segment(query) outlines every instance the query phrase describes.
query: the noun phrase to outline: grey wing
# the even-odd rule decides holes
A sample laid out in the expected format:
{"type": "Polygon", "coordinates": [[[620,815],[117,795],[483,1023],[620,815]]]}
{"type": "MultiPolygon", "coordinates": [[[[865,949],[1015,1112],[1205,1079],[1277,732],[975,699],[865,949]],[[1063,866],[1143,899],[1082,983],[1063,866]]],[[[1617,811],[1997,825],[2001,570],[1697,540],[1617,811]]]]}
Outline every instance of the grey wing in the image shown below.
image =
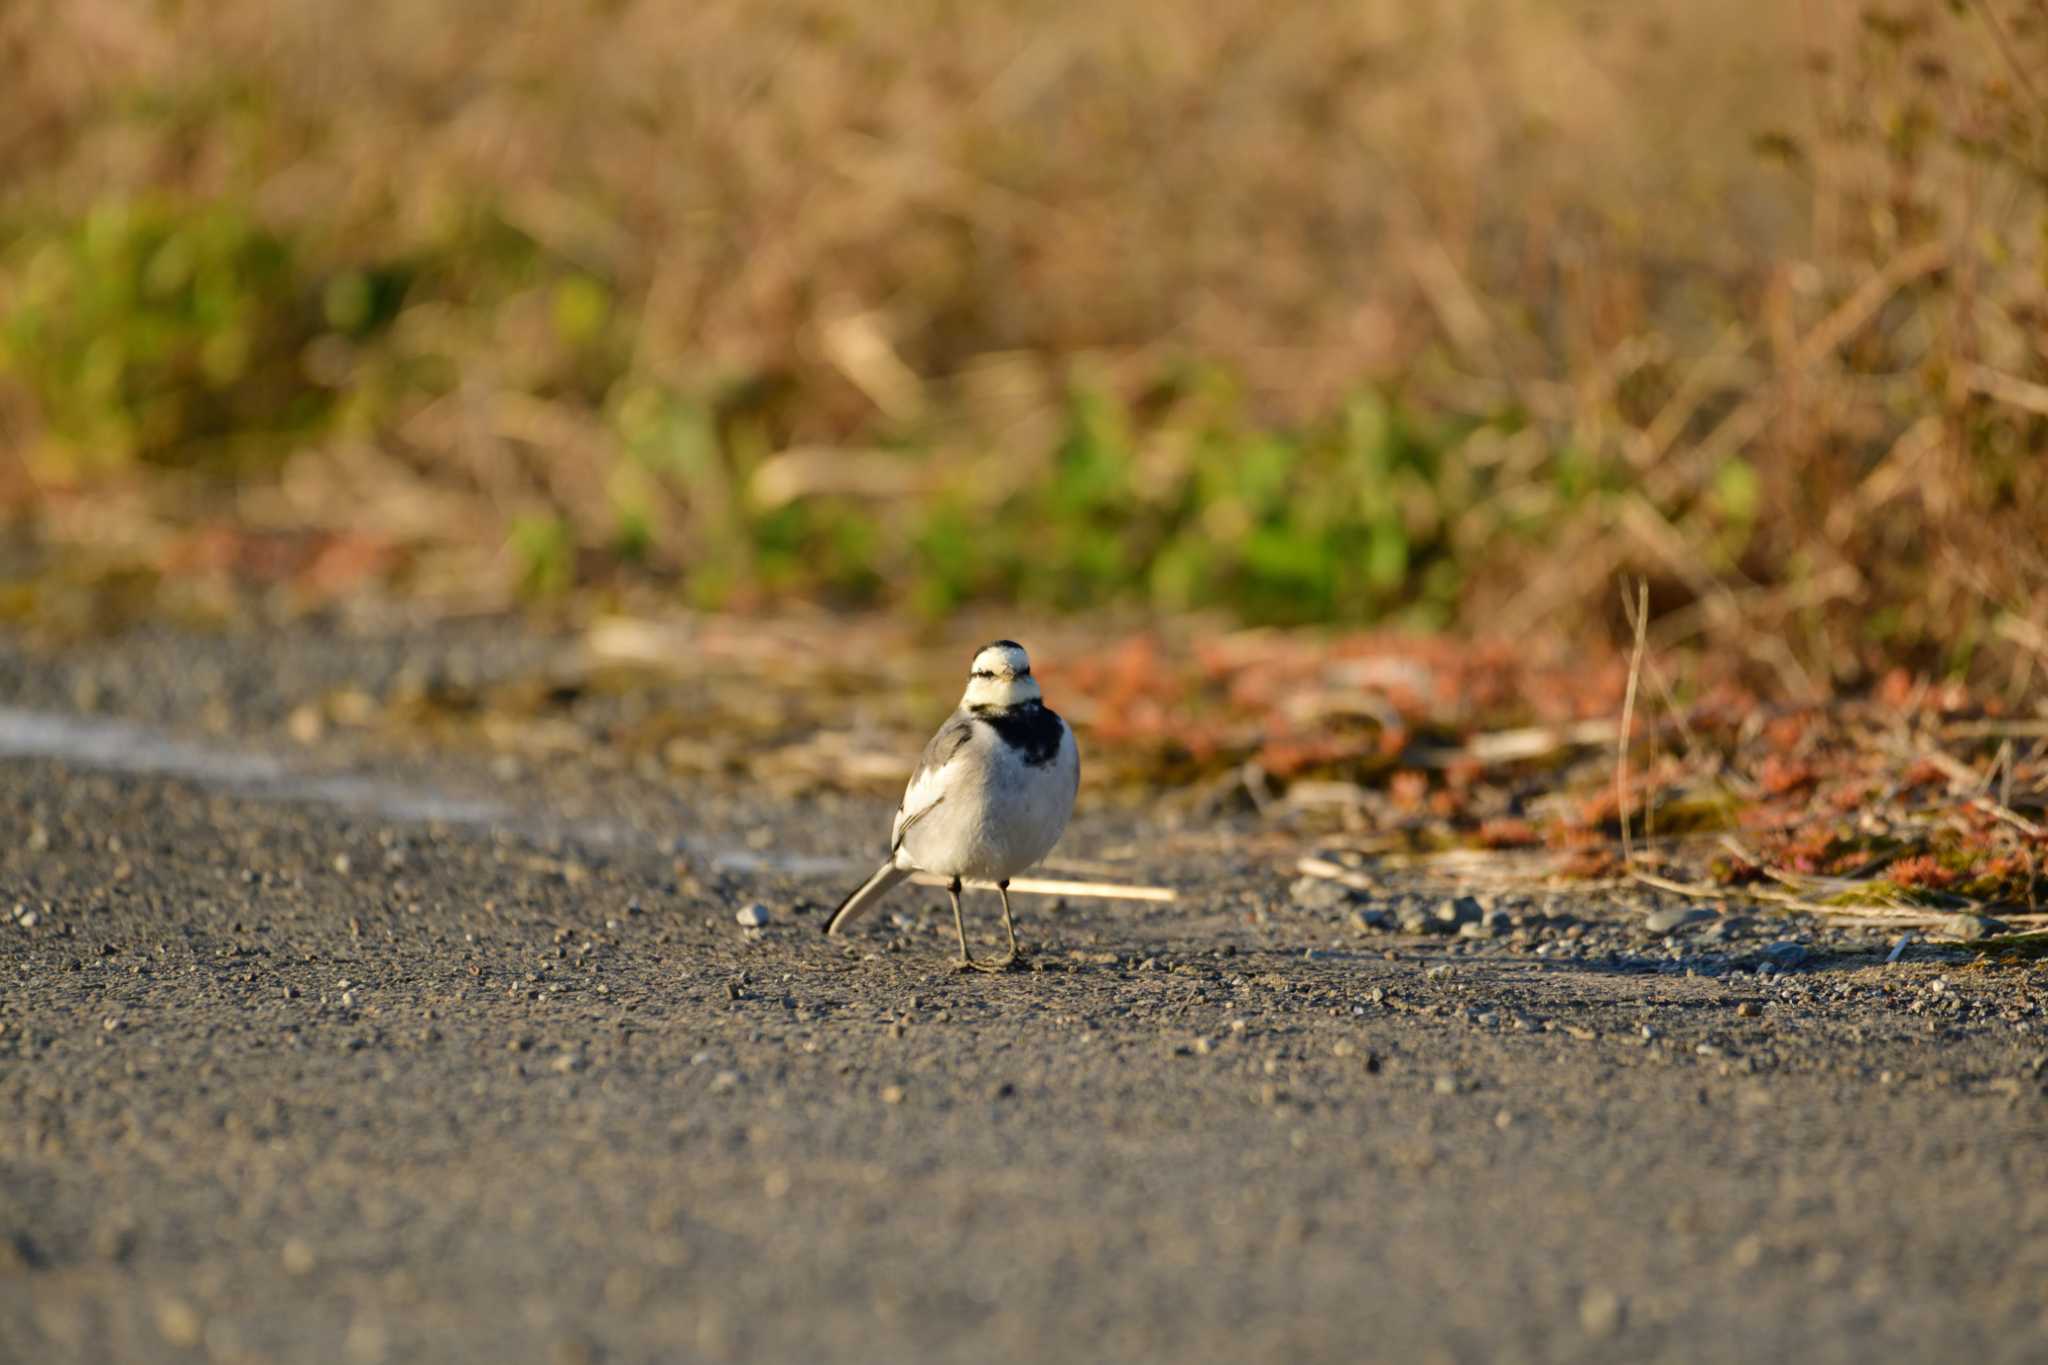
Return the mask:
{"type": "Polygon", "coordinates": [[[892,825],[891,844],[892,854],[899,849],[907,830],[943,799],[943,790],[938,776],[947,765],[973,738],[973,723],[970,717],[957,714],[936,732],[928,744],[908,784],[892,825]]]}

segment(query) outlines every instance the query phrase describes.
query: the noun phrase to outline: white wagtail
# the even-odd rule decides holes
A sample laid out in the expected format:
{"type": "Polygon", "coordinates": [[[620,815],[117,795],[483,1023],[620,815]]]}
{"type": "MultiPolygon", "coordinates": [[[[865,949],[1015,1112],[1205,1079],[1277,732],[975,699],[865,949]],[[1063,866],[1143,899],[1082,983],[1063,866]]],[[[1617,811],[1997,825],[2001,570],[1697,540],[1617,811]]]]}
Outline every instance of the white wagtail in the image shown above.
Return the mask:
{"type": "Polygon", "coordinates": [[[1044,706],[1024,648],[1001,639],[978,649],[960,705],[927,745],[893,820],[890,857],[829,917],[824,932],[831,935],[880,900],[903,878],[920,871],[947,878],[960,948],[958,967],[1000,972],[1017,960],[1017,946],[1007,894],[1009,879],[1044,857],[1059,839],[1070,816],[1078,785],[1079,765],[1075,742],[1065,720],[1044,706]],[[998,960],[975,960],[968,951],[960,908],[962,880],[993,881],[1001,896],[1009,952],[998,960]]]}

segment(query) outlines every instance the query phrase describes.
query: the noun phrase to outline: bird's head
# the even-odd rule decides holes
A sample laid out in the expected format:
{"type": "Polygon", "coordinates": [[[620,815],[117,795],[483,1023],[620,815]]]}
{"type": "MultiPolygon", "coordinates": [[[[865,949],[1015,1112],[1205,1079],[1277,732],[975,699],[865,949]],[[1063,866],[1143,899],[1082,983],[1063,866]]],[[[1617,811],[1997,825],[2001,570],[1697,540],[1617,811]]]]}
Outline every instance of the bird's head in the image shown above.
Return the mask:
{"type": "Polygon", "coordinates": [[[1007,707],[1039,701],[1042,695],[1038,684],[1032,676],[1029,657],[1021,646],[1010,640],[999,640],[983,646],[974,655],[962,705],[968,707],[1007,707]]]}

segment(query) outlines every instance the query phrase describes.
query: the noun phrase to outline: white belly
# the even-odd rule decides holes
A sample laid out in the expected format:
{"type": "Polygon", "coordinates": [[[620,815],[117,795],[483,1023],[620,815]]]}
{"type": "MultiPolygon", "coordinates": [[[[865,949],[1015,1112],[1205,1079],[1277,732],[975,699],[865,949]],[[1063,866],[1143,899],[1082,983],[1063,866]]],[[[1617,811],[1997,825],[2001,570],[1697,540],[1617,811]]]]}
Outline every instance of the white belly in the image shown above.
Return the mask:
{"type": "Polygon", "coordinates": [[[992,881],[1006,881],[1042,859],[1057,843],[1071,815],[1078,773],[1078,757],[1070,732],[1063,734],[1060,749],[1053,761],[1033,768],[985,732],[944,771],[944,798],[906,831],[897,862],[940,876],[992,881]]]}

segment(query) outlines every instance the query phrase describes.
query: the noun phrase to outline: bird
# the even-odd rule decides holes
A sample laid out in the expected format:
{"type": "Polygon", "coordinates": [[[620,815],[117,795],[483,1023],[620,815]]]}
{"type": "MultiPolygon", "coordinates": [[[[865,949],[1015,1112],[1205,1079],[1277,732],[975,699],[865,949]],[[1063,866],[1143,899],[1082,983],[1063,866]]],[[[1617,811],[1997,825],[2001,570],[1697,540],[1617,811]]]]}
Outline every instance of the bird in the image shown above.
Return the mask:
{"type": "Polygon", "coordinates": [[[980,647],[973,656],[967,683],[958,707],[928,742],[893,818],[889,857],[838,906],[823,928],[828,937],[836,934],[917,871],[945,878],[960,946],[956,969],[1000,972],[1017,962],[1018,949],[1008,896],[1009,880],[1047,855],[1066,829],[1078,790],[1079,756],[1070,727],[1044,703],[1024,647],[1005,638],[980,647]],[[969,952],[961,912],[961,891],[965,879],[993,882],[1001,898],[1008,952],[1000,958],[977,959],[969,952]]]}

